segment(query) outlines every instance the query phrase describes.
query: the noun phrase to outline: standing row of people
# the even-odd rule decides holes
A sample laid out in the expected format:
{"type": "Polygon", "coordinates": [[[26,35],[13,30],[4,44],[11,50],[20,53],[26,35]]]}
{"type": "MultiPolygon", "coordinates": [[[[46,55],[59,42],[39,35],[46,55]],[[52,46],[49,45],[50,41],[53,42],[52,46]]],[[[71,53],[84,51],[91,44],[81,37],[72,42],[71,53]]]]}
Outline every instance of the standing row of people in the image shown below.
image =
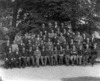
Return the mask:
{"type": "Polygon", "coordinates": [[[19,43],[16,43],[14,39],[13,45],[12,43],[11,45],[9,40],[8,39],[6,46],[5,51],[6,49],[5,56],[5,66],[6,68],[11,67],[18,67],[33,66],[37,65],[37,66],[41,65],[45,66],[46,65],[56,65],[60,64],[60,65],[64,64],[69,65],[86,65],[90,63],[93,65],[97,56],[97,41],[94,36],[95,35],[91,35],[87,36],[86,33],[74,32],[67,28],[62,25],[64,27],[61,27],[57,26],[57,22],[56,25],[54,27],[46,28],[47,27],[43,25],[43,27],[37,32],[32,34],[28,34],[28,33],[23,36],[22,37],[19,43]]]}

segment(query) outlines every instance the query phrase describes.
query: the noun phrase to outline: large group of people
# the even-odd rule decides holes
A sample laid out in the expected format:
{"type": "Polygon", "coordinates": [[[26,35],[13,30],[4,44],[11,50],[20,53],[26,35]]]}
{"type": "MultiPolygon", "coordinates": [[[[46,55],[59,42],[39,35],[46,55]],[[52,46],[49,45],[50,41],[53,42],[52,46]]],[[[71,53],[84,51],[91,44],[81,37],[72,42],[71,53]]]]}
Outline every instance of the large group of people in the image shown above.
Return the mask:
{"type": "Polygon", "coordinates": [[[94,65],[95,61],[95,60],[97,57],[97,40],[92,33],[92,35],[87,35],[86,33],[82,33],[78,31],[77,32],[73,32],[70,28],[64,26],[64,23],[61,23],[61,25],[58,25],[58,24],[56,21],[54,25],[51,24],[53,23],[49,23],[48,27],[43,24],[42,25],[41,29],[38,30],[38,32],[28,33],[21,37],[20,42],[16,42],[17,39],[17,37],[15,38],[16,40],[13,41],[13,44],[11,44],[8,38],[5,48],[5,54],[4,52],[5,58],[5,68],[23,67],[31,66],[35,67],[35,66],[39,67],[41,64],[41,66],[52,65],[50,66],[59,65],[87,65],[89,64],[94,65]]]}

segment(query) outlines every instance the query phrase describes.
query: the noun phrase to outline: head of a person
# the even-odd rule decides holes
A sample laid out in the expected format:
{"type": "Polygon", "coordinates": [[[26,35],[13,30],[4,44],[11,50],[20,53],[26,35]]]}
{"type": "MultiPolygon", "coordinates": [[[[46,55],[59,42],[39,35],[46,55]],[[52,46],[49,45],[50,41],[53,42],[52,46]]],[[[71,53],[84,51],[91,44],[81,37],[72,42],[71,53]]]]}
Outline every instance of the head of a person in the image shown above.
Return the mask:
{"type": "Polygon", "coordinates": [[[87,50],[89,47],[89,45],[87,43],[86,46],[87,50]]]}
{"type": "Polygon", "coordinates": [[[64,27],[64,23],[61,23],[61,27],[63,28],[64,27]]]}
{"type": "Polygon", "coordinates": [[[14,39],[13,44],[16,44],[15,40],[14,39]]]}
{"type": "Polygon", "coordinates": [[[54,50],[57,51],[57,47],[55,45],[54,50]]]}
{"type": "Polygon", "coordinates": [[[78,35],[80,35],[80,32],[77,32],[78,35]]]}
{"type": "Polygon", "coordinates": [[[89,40],[91,39],[87,38],[87,42],[91,41],[89,40]]]}
{"type": "Polygon", "coordinates": [[[60,30],[58,27],[57,29],[58,33],[60,30]]]}
{"type": "Polygon", "coordinates": [[[23,51],[25,51],[25,47],[23,47],[23,51]]]}
{"type": "Polygon", "coordinates": [[[51,32],[54,33],[54,30],[52,28],[51,32]]]}
{"type": "Polygon", "coordinates": [[[63,50],[62,46],[60,46],[60,50],[63,50]]]}
{"type": "Polygon", "coordinates": [[[37,34],[37,38],[41,37],[39,36],[41,35],[37,34]]]}
{"type": "Polygon", "coordinates": [[[60,36],[63,36],[63,33],[60,33],[60,36]]]}
{"type": "Polygon", "coordinates": [[[63,31],[65,34],[67,32],[65,28],[64,27],[63,31]]]}
{"type": "Polygon", "coordinates": [[[39,50],[39,47],[37,45],[36,50],[39,50]]]}
{"type": "Polygon", "coordinates": [[[45,50],[45,46],[42,46],[42,50],[45,50]]]}
{"type": "Polygon", "coordinates": [[[93,33],[92,36],[93,37],[95,37],[93,33]]]}
{"type": "Polygon", "coordinates": [[[43,22],[42,27],[43,28],[45,28],[45,24],[43,22]]]}
{"type": "Polygon", "coordinates": [[[10,53],[12,50],[12,48],[10,46],[9,49],[10,53]]]}
{"type": "Polygon", "coordinates": [[[79,48],[80,50],[84,48],[83,47],[81,44],[79,48]]]}
{"type": "Polygon", "coordinates": [[[74,43],[74,41],[75,40],[71,39],[71,43],[74,43]]]}
{"type": "Polygon", "coordinates": [[[47,34],[47,31],[45,31],[45,34],[47,34]]]}
{"type": "Polygon", "coordinates": [[[52,25],[51,21],[50,23],[49,21],[49,27],[53,26],[52,25]]]}
{"type": "Polygon", "coordinates": [[[58,25],[57,21],[55,21],[55,25],[58,25]]]}
{"type": "Polygon", "coordinates": [[[97,48],[97,43],[94,43],[94,48],[97,48]]]}
{"type": "Polygon", "coordinates": [[[86,35],[87,34],[83,33],[83,37],[86,37],[86,35]]]}
{"type": "Polygon", "coordinates": [[[69,50],[69,45],[66,45],[66,49],[69,50]]]}
{"type": "Polygon", "coordinates": [[[28,43],[31,44],[31,40],[29,38],[28,43]]]}
{"type": "Polygon", "coordinates": [[[45,37],[47,36],[43,35],[43,39],[47,38],[45,37]]]}
{"type": "Polygon", "coordinates": [[[41,30],[40,33],[41,37],[43,34],[43,32],[41,30]]]}
{"type": "Polygon", "coordinates": [[[75,45],[72,46],[73,50],[77,49],[76,48],[75,45]]]}
{"type": "Polygon", "coordinates": [[[21,45],[23,42],[23,40],[21,40],[21,45]]]}
{"type": "Polygon", "coordinates": [[[82,43],[80,42],[82,41],[78,40],[78,44],[82,43]]]}
{"type": "Polygon", "coordinates": [[[57,39],[57,43],[60,43],[59,39],[58,41],[57,39]]]}
{"type": "Polygon", "coordinates": [[[32,47],[30,47],[31,52],[32,51],[32,47]]]}
{"type": "Polygon", "coordinates": [[[10,42],[11,41],[7,40],[7,44],[10,44],[10,42]]]}
{"type": "Polygon", "coordinates": [[[51,39],[49,37],[48,42],[51,42],[51,39]]]}

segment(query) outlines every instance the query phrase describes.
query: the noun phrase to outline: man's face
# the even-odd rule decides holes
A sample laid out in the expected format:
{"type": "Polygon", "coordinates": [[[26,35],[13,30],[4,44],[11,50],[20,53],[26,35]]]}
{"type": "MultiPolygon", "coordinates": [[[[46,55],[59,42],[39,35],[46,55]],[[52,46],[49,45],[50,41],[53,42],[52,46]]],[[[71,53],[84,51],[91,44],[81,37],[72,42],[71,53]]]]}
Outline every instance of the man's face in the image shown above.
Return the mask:
{"type": "Polygon", "coordinates": [[[50,42],[50,39],[48,39],[48,42],[50,42]]]}
{"type": "Polygon", "coordinates": [[[89,48],[89,45],[87,43],[86,48],[89,48]]]}
{"type": "Polygon", "coordinates": [[[25,48],[23,48],[23,51],[25,51],[25,48]]]}
{"type": "Polygon", "coordinates": [[[94,48],[97,48],[97,43],[95,43],[94,46],[94,48]]]}
{"type": "Polygon", "coordinates": [[[75,48],[75,46],[73,46],[73,51],[75,48]]]}
{"type": "Polygon", "coordinates": [[[87,38],[87,42],[89,42],[89,38],[87,38]]]}
{"type": "Polygon", "coordinates": [[[30,43],[31,43],[31,40],[27,41],[30,43]]]}
{"type": "Polygon", "coordinates": [[[52,30],[52,33],[54,33],[54,30],[52,30]]]}
{"type": "Polygon", "coordinates": [[[80,49],[82,49],[82,46],[80,46],[80,49]]]}
{"type": "Polygon", "coordinates": [[[9,48],[9,52],[10,51],[13,49],[9,48]]]}
{"type": "Polygon", "coordinates": [[[78,32],[78,36],[80,36],[80,32],[78,32]]]}
{"type": "Polygon", "coordinates": [[[73,39],[71,39],[71,43],[73,43],[73,39]]]}
{"type": "Polygon", "coordinates": [[[69,49],[69,45],[67,45],[67,51],[69,49]]]}
{"type": "Polygon", "coordinates": [[[42,24],[43,29],[45,26],[45,24],[42,24]]]}

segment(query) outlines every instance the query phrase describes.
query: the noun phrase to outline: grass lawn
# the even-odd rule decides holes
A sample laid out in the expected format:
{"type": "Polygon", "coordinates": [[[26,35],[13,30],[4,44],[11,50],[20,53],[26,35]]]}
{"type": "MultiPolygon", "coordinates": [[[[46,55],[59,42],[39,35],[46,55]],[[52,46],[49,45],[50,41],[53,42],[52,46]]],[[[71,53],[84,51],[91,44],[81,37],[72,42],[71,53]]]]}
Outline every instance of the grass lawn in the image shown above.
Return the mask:
{"type": "Polygon", "coordinates": [[[66,78],[60,79],[63,81],[100,81],[100,78],[92,77],[77,77],[75,78],[66,78]]]}

